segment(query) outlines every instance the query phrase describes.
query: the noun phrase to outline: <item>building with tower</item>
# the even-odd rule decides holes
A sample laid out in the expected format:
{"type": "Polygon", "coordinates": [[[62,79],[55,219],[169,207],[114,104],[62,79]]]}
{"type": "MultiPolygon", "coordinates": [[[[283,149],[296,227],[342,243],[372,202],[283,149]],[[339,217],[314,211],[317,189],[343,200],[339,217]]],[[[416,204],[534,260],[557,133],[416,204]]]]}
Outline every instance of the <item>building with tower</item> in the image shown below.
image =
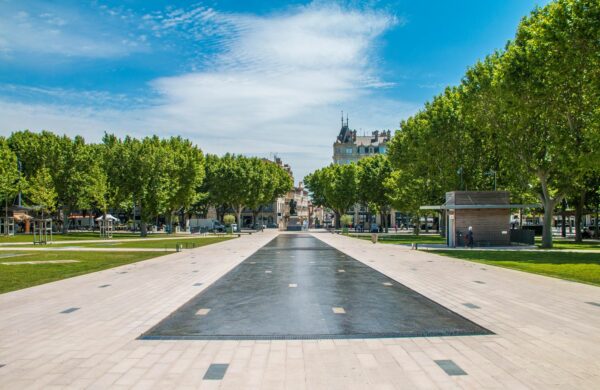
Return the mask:
{"type": "Polygon", "coordinates": [[[349,121],[347,115],[345,122],[342,112],[341,124],[341,128],[336,140],[333,145],[333,160],[335,164],[348,164],[352,162],[356,162],[362,158],[376,154],[381,154],[386,153],[387,148],[387,144],[391,138],[391,130],[378,131],[378,130],[371,132],[371,135],[357,135],[357,131],[349,129],[349,121]]]}
{"type": "MultiPolygon", "coordinates": [[[[357,131],[349,128],[348,114],[344,122],[343,112],[342,111],[341,128],[337,137],[333,145],[333,160],[335,164],[343,165],[357,162],[361,159],[370,156],[378,154],[383,154],[387,152],[387,145],[391,138],[391,130],[376,131],[372,131],[370,135],[357,135],[357,131]]],[[[347,214],[352,216],[354,225],[359,224],[368,228],[369,224],[374,221],[381,225],[381,216],[375,215],[364,205],[357,204],[347,211],[347,214]]],[[[394,219],[396,212],[392,211],[392,217],[387,221],[386,225],[391,227],[395,223],[394,219]]]]}

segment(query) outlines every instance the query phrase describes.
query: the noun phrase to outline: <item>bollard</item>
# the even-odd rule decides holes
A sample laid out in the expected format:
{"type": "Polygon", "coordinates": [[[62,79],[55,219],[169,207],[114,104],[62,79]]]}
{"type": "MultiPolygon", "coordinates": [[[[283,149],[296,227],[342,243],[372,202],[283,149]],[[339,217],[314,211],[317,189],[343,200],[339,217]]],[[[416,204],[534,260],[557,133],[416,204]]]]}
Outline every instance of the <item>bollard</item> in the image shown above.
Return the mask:
{"type": "Polygon", "coordinates": [[[182,250],[182,244],[180,243],[176,243],[176,252],[181,252],[182,250]]]}
{"type": "Polygon", "coordinates": [[[373,244],[376,244],[378,240],[378,234],[376,233],[372,233],[371,236],[371,240],[373,244]]]}

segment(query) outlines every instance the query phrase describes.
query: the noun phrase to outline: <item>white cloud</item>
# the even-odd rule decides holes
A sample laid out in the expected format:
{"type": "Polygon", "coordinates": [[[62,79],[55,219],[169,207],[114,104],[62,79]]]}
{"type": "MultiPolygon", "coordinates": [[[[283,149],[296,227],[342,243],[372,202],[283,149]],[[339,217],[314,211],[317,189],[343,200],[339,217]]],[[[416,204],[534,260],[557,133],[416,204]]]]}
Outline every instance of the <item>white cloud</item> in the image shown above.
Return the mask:
{"type": "Polygon", "coordinates": [[[26,5],[20,2],[5,1],[0,9],[0,52],[4,53],[5,59],[14,57],[19,58],[23,55],[37,55],[52,54],[70,57],[107,58],[123,56],[133,52],[147,49],[144,43],[114,30],[109,20],[96,17],[80,9],[68,8],[42,1],[29,1],[26,5]]]}
{"type": "Polygon", "coordinates": [[[378,55],[374,48],[378,37],[398,21],[387,13],[346,9],[336,5],[319,4],[293,9],[283,13],[263,16],[224,14],[209,8],[199,7],[189,10],[175,10],[140,17],[155,34],[185,34],[186,30],[199,43],[216,45],[218,52],[201,64],[200,71],[156,79],[149,84],[151,95],[158,94],[159,98],[146,108],[125,109],[77,108],[66,106],[23,105],[0,101],[0,123],[3,131],[25,128],[83,133],[92,139],[98,139],[103,131],[138,135],[156,133],[163,135],[178,134],[194,139],[205,151],[216,153],[232,152],[267,156],[276,152],[293,166],[297,181],[312,170],[331,162],[332,146],[339,127],[339,110],[350,111],[351,126],[368,130],[397,127],[399,120],[416,111],[415,105],[381,97],[380,90],[390,85],[378,77],[378,55]]]}

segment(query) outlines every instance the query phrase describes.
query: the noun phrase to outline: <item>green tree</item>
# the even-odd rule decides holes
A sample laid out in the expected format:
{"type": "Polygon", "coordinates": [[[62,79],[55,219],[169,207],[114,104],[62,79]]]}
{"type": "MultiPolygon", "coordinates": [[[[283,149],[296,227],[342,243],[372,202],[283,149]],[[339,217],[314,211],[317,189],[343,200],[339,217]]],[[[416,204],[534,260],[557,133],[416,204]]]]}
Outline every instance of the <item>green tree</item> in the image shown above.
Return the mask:
{"type": "Polygon", "coordinates": [[[63,210],[63,233],[68,233],[68,218],[72,210],[77,209],[88,209],[97,199],[99,180],[99,165],[98,157],[94,153],[94,148],[86,143],[82,137],[78,136],[72,139],[64,135],[59,141],[59,150],[56,167],[52,171],[53,178],[59,202],[63,210]]]}
{"type": "Polygon", "coordinates": [[[52,171],[58,168],[59,158],[61,151],[59,147],[60,141],[60,137],[48,131],[43,131],[39,133],[35,133],[28,130],[15,132],[8,138],[8,143],[17,156],[18,160],[21,162],[22,174],[26,177],[31,177],[36,174],[38,170],[45,167],[52,171]]]}
{"type": "Polygon", "coordinates": [[[51,170],[45,167],[41,167],[37,171],[28,181],[24,192],[31,206],[39,206],[41,211],[47,215],[56,211],[58,195],[52,177],[51,170]]]}
{"type": "Polygon", "coordinates": [[[254,177],[252,180],[253,191],[249,194],[248,205],[253,210],[253,220],[257,222],[257,216],[263,207],[273,203],[278,197],[282,196],[293,188],[293,182],[291,176],[282,167],[271,161],[263,159],[252,159],[254,177]]]}
{"type": "MultiPolygon", "coordinates": [[[[14,152],[10,148],[5,138],[0,137],[0,201],[5,205],[5,218],[8,218],[8,203],[17,192],[19,184],[19,173],[17,163],[17,158],[14,152]]],[[[5,234],[8,234],[8,230],[5,228],[5,234]]]]}
{"type": "Polygon", "coordinates": [[[205,174],[204,163],[204,158],[201,150],[194,145],[189,140],[185,140],[180,137],[173,137],[168,140],[163,141],[162,145],[166,152],[165,159],[170,162],[166,164],[167,172],[167,177],[170,181],[166,208],[167,208],[168,224],[172,225],[172,217],[175,212],[180,211],[184,212],[191,207],[199,199],[198,188],[201,184],[205,174]]]}
{"type": "Polygon", "coordinates": [[[363,203],[367,205],[381,215],[382,225],[387,233],[388,226],[387,222],[390,211],[390,198],[389,187],[384,185],[391,175],[392,171],[392,167],[386,155],[379,154],[359,160],[357,164],[357,177],[359,192],[359,200],[363,203]]]}
{"type": "Polygon", "coordinates": [[[596,158],[599,137],[597,103],[599,99],[600,84],[599,80],[600,64],[596,53],[600,52],[600,3],[592,0],[559,0],[537,9],[520,24],[514,41],[509,44],[504,54],[496,76],[513,125],[506,128],[501,134],[521,163],[536,180],[532,183],[544,207],[544,230],[542,247],[552,248],[552,224],[553,210],[569,192],[576,188],[588,171],[598,167],[589,160],[596,158]]]}
{"type": "Polygon", "coordinates": [[[336,228],[341,227],[341,216],[345,214],[348,209],[356,204],[358,200],[357,188],[358,180],[357,165],[353,164],[341,165],[334,164],[316,171],[306,176],[304,181],[306,186],[312,194],[314,204],[328,207],[334,211],[336,218],[336,228]]]}

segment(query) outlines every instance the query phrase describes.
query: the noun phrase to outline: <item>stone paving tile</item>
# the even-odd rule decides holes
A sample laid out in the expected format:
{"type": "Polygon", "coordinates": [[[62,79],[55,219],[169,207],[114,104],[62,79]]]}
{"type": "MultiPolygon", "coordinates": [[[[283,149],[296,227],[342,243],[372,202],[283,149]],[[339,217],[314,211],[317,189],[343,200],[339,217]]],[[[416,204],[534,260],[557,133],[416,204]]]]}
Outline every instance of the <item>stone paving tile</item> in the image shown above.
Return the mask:
{"type": "Polygon", "coordinates": [[[189,388],[252,389],[386,389],[561,388],[600,388],[600,310],[587,302],[600,302],[600,288],[489,266],[484,271],[480,265],[396,246],[377,244],[326,233],[314,234],[318,238],[397,281],[492,331],[495,335],[396,339],[338,340],[145,341],[136,338],[207,287],[275,236],[276,232],[267,232],[146,261],[0,295],[0,389],[40,388],[143,389],[189,388]],[[202,380],[209,366],[216,363],[230,364],[223,380],[202,380]],[[436,364],[435,360],[453,360],[467,375],[449,376],[436,364]],[[72,306],[83,309],[67,314],[59,313],[72,306]],[[469,309],[464,303],[476,305],[480,309],[469,309]],[[96,288],[109,283],[111,288],[96,288]]]}

